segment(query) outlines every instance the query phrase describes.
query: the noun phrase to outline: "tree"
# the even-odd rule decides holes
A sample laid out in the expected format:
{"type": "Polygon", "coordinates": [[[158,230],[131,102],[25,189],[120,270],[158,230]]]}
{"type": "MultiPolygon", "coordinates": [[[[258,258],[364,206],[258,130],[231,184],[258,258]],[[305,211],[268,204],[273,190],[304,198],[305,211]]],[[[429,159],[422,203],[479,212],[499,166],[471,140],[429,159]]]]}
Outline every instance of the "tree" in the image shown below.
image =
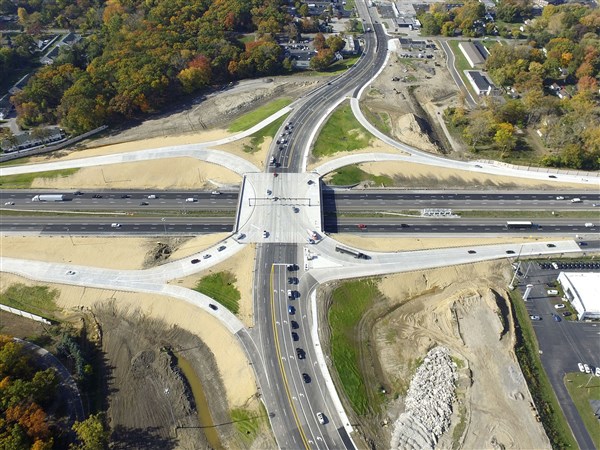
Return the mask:
{"type": "Polygon", "coordinates": [[[211,81],[212,73],[210,62],[206,56],[202,55],[198,55],[193,60],[188,63],[188,67],[184,69],[178,74],[178,78],[182,85],[184,92],[190,93],[200,88],[208,85],[211,81]]]}
{"type": "Polygon", "coordinates": [[[101,450],[105,449],[108,443],[109,431],[104,428],[103,417],[100,413],[95,415],[92,415],[82,422],[75,422],[72,428],[75,432],[80,443],[78,445],[72,446],[72,449],[83,450],[101,450]]]}
{"type": "Polygon", "coordinates": [[[494,142],[496,145],[503,153],[507,151],[513,150],[516,144],[516,140],[514,136],[514,129],[513,125],[509,123],[504,122],[496,125],[496,131],[494,135],[494,142]]]}
{"type": "Polygon", "coordinates": [[[310,60],[310,68],[317,71],[323,70],[329,66],[333,62],[334,58],[333,51],[326,48],[322,50],[310,60]]]}
{"type": "Polygon", "coordinates": [[[308,17],[309,15],[309,11],[308,4],[306,3],[302,3],[300,7],[298,9],[298,13],[300,16],[301,17],[308,17]]]}
{"type": "Polygon", "coordinates": [[[329,36],[326,40],[326,46],[332,50],[333,52],[337,52],[343,49],[346,43],[344,39],[341,36],[337,35],[331,35],[333,36],[329,36]]]}
{"type": "Polygon", "coordinates": [[[323,33],[318,32],[315,36],[313,41],[313,45],[316,50],[319,51],[325,48],[326,46],[326,41],[323,33]]]}
{"type": "Polygon", "coordinates": [[[463,131],[463,135],[465,138],[474,149],[478,144],[486,143],[489,139],[494,127],[494,119],[492,113],[487,110],[475,110],[470,115],[468,124],[463,131]]]}

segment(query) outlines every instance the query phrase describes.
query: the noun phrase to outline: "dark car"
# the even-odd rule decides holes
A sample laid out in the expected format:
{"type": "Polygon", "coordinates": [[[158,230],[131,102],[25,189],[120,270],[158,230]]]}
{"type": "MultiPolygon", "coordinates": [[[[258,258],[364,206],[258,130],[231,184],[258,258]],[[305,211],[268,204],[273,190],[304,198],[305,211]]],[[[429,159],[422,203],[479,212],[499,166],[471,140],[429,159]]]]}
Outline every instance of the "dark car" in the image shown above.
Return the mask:
{"type": "Polygon", "coordinates": [[[556,314],[553,314],[553,320],[556,322],[561,322],[561,317],[556,314]]]}
{"type": "Polygon", "coordinates": [[[83,195],[83,192],[81,191],[75,191],[73,195],[80,196],[78,195],[83,195]]]}
{"type": "Polygon", "coordinates": [[[295,332],[293,332],[291,333],[293,341],[298,341],[299,339],[299,335],[295,332]]]}
{"type": "Polygon", "coordinates": [[[288,279],[288,283],[291,284],[296,284],[298,283],[298,279],[295,277],[289,277],[288,279]]]}
{"type": "Polygon", "coordinates": [[[214,310],[218,310],[218,307],[215,305],[211,303],[209,303],[209,307],[214,310]]]}
{"type": "Polygon", "coordinates": [[[192,264],[196,264],[200,262],[200,259],[194,258],[196,259],[192,259],[191,262],[192,264]]]}
{"type": "Polygon", "coordinates": [[[149,203],[144,201],[140,203],[140,206],[145,206],[149,205],[149,203]]]}
{"type": "Polygon", "coordinates": [[[476,251],[474,250],[468,250],[468,253],[471,254],[476,254],[476,251]]]}
{"type": "Polygon", "coordinates": [[[562,312],[562,314],[564,317],[568,317],[572,315],[573,314],[569,311],[566,311],[562,312]]]}
{"type": "Polygon", "coordinates": [[[102,198],[102,195],[98,194],[95,194],[91,197],[96,198],[102,198]]]}
{"type": "Polygon", "coordinates": [[[287,265],[287,270],[290,271],[295,271],[297,270],[297,266],[294,264],[291,264],[287,265]]]}
{"type": "Polygon", "coordinates": [[[290,315],[294,315],[295,313],[295,307],[291,305],[289,305],[288,308],[288,312],[290,315]]]}
{"type": "Polygon", "coordinates": [[[515,251],[511,250],[507,250],[506,253],[507,254],[515,254],[515,251]]]}
{"type": "Polygon", "coordinates": [[[121,198],[126,199],[131,198],[131,195],[127,194],[123,194],[122,196],[121,194],[121,198]]]}
{"type": "Polygon", "coordinates": [[[310,383],[311,381],[311,377],[306,373],[302,373],[302,377],[305,383],[310,383]]]}
{"type": "Polygon", "coordinates": [[[291,324],[292,329],[297,329],[299,328],[299,324],[295,321],[293,320],[290,322],[291,324]]]}
{"type": "Polygon", "coordinates": [[[305,359],[305,354],[304,350],[300,348],[296,348],[296,351],[298,359],[305,359]]]}
{"type": "Polygon", "coordinates": [[[550,178],[556,179],[557,177],[554,175],[549,175],[549,179],[550,178]]]}
{"type": "Polygon", "coordinates": [[[222,251],[226,249],[226,246],[219,246],[217,249],[217,251],[221,252],[222,251]]]}
{"type": "Polygon", "coordinates": [[[548,246],[546,247],[552,248],[556,247],[556,245],[551,243],[549,243],[545,245],[548,246]]]}

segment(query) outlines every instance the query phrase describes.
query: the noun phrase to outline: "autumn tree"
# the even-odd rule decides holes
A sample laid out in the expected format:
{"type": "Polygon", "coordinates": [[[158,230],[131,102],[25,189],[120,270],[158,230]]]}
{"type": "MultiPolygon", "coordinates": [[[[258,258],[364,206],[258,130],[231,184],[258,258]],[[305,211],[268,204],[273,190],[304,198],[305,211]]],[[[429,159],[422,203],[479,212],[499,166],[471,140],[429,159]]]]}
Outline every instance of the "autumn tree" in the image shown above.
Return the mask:
{"type": "Polygon", "coordinates": [[[501,150],[503,154],[508,151],[513,150],[516,144],[516,140],[514,134],[515,130],[513,125],[509,123],[503,122],[497,125],[493,140],[497,147],[501,150]]]}
{"type": "Polygon", "coordinates": [[[75,422],[72,428],[76,432],[79,443],[71,447],[72,450],[102,450],[106,448],[108,444],[109,433],[104,424],[104,418],[100,413],[95,415],[92,415],[82,422],[75,422]]]}

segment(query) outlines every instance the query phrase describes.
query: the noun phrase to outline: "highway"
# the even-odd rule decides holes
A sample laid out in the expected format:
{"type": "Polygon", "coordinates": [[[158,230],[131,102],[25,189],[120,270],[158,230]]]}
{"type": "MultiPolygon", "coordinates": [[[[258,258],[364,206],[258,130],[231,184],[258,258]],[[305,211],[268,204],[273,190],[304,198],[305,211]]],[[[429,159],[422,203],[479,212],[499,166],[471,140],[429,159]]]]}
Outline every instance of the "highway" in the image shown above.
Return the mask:
{"type": "MultiPolygon", "coordinates": [[[[468,210],[489,209],[574,211],[591,210],[590,217],[596,217],[600,212],[600,194],[589,191],[499,191],[452,191],[388,189],[382,190],[373,189],[365,190],[335,189],[325,186],[322,190],[322,205],[324,213],[331,212],[397,210],[434,208],[468,210]],[[582,202],[572,203],[572,198],[579,198],[582,202]]],[[[200,191],[166,191],[155,194],[151,191],[133,191],[127,190],[95,192],[86,192],[80,195],[75,195],[71,192],[58,192],[64,194],[67,201],[57,202],[32,202],[33,196],[45,192],[38,190],[0,190],[0,207],[6,210],[25,211],[47,210],[52,211],[124,211],[142,213],[155,210],[177,212],[181,214],[194,211],[235,211],[238,203],[238,191],[221,191],[217,194],[200,191]],[[157,195],[155,199],[147,198],[152,195],[157,195]]]]}

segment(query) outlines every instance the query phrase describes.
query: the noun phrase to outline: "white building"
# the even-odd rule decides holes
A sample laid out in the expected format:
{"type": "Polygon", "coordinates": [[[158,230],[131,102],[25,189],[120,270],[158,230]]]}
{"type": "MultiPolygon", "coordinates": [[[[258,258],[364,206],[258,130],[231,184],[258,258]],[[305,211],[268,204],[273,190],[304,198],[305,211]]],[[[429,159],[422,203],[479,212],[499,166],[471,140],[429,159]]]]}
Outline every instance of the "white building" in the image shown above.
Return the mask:
{"type": "Polygon", "coordinates": [[[562,286],[565,296],[571,303],[577,312],[579,320],[592,319],[600,319],[600,297],[598,294],[598,288],[600,285],[600,273],[585,273],[561,272],[558,277],[558,281],[562,286]]]}

